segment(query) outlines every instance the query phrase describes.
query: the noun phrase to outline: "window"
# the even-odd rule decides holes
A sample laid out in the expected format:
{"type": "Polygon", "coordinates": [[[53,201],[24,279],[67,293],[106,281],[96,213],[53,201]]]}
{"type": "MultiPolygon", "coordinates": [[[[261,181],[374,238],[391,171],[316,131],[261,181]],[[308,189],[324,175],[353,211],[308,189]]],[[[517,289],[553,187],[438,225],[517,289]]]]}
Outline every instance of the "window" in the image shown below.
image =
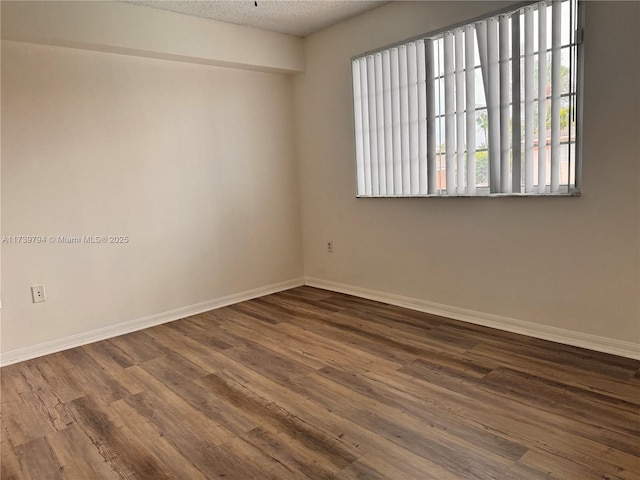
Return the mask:
{"type": "Polygon", "coordinates": [[[579,192],[579,66],[579,45],[582,34],[578,0],[553,0],[532,4],[355,58],[352,62],[357,173],[357,195],[364,197],[502,195],[573,195],[579,192]]]}

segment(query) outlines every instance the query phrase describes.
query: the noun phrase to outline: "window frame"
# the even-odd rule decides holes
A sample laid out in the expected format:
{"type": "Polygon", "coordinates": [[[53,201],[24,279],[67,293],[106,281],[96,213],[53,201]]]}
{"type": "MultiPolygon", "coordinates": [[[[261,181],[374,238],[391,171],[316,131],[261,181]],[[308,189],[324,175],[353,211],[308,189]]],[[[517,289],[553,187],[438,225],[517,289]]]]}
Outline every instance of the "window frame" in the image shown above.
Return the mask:
{"type": "MultiPolygon", "coordinates": [[[[570,89],[569,93],[561,94],[562,97],[575,95],[574,115],[575,130],[574,134],[575,142],[561,142],[560,145],[575,145],[575,151],[572,158],[573,169],[568,172],[568,184],[562,184],[568,191],[551,192],[550,177],[546,177],[545,192],[490,192],[491,185],[476,185],[476,193],[454,193],[448,194],[440,189],[436,193],[418,194],[383,194],[378,195],[358,193],[358,166],[356,161],[356,175],[354,179],[354,185],[356,192],[356,198],[489,198],[512,197],[579,197],[582,193],[582,154],[584,87],[584,18],[585,0],[575,0],[576,7],[575,18],[576,23],[569,46],[575,45],[575,93],[570,89]],[[573,183],[571,183],[572,172],[574,177],[573,183]]],[[[438,37],[447,32],[495,17],[516,12],[528,6],[540,4],[552,4],[547,0],[526,0],[482,15],[422,34],[418,35],[352,56],[350,60],[351,65],[355,60],[421,40],[438,37]]],[[[351,92],[353,137],[355,140],[355,94],[354,89],[350,87],[351,92]]],[[[477,148],[476,153],[480,151],[488,151],[488,146],[484,148],[477,148]]],[[[486,109],[486,105],[482,107],[478,107],[476,111],[486,109]]],[[[551,52],[551,47],[547,47],[547,53],[551,52]]],[[[521,153],[524,157],[524,145],[521,153]]],[[[354,143],[354,160],[355,156],[355,141],[354,143]]]]}

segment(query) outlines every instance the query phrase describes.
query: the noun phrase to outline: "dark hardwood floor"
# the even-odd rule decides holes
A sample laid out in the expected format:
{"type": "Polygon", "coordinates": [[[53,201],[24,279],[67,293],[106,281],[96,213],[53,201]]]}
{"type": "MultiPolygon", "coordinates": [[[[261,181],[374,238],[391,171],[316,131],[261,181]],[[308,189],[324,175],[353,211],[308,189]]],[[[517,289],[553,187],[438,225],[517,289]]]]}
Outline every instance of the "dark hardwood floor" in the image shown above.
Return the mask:
{"type": "Polygon", "coordinates": [[[331,292],[301,287],[123,336],[1,368],[1,479],[28,479],[260,479],[612,479],[640,479],[640,362],[485,328],[331,292]]]}

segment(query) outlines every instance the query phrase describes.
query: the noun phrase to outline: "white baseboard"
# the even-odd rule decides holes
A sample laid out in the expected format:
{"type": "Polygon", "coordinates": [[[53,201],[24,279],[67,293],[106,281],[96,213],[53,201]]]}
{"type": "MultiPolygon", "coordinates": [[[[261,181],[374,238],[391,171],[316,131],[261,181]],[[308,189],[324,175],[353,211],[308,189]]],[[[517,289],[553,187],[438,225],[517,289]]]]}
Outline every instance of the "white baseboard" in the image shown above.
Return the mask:
{"type": "Polygon", "coordinates": [[[4,366],[91,343],[140,330],[226,306],[259,297],[296,287],[304,285],[304,279],[299,278],[246,291],[191,305],[117,324],[22,348],[0,353],[0,366],[4,366]]]}
{"type": "Polygon", "coordinates": [[[640,344],[603,337],[510,318],[427,301],[330,281],[306,277],[305,285],[373,300],[470,323],[551,341],[634,359],[640,359],[640,344]]]}
{"type": "Polygon", "coordinates": [[[640,360],[640,344],[607,338],[559,328],[427,301],[315,278],[307,277],[283,282],[238,293],[156,314],[31,346],[0,353],[0,366],[4,366],[140,330],[255,298],[304,285],[356,296],[479,325],[561,343],[640,360]]]}

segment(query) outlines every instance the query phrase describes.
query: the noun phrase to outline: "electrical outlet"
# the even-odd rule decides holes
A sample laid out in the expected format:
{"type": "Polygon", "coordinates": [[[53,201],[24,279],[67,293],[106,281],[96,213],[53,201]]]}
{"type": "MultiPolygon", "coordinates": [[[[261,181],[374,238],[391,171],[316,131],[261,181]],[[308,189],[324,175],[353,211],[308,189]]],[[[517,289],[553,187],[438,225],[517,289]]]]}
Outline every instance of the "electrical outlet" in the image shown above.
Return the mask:
{"type": "Polygon", "coordinates": [[[332,241],[328,241],[327,244],[327,252],[329,253],[333,253],[333,243],[332,241]]]}
{"type": "Polygon", "coordinates": [[[44,302],[46,299],[45,291],[43,285],[38,285],[40,286],[32,286],[31,289],[33,303],[37,303],[44,302]]]}

